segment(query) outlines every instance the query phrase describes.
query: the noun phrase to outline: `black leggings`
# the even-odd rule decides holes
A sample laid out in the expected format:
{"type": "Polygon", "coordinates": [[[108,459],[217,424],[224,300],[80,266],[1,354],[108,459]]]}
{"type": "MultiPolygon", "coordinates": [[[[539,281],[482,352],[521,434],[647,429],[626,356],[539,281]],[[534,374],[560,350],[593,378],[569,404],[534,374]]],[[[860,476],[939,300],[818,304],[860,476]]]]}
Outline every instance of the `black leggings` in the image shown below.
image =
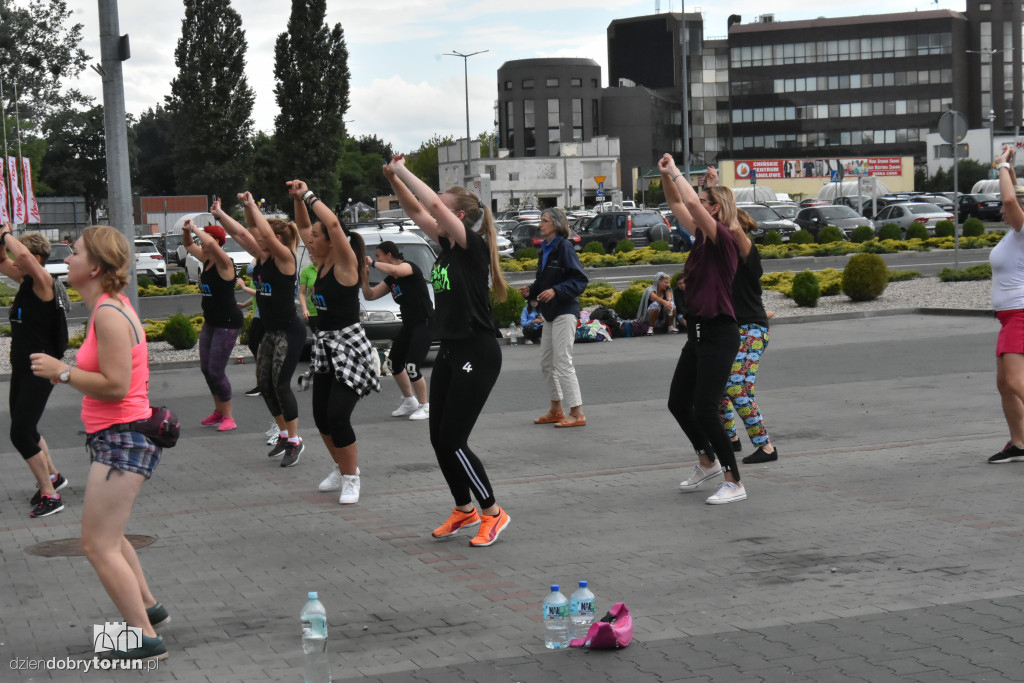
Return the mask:
{"type": "Polygon", "coordinates": [[[396,374],[405,369],[411,382],[416,382],[424,376],[419,371],[429,351],[432,340],[432,335],[429,321],[423,321],[419,323],[409,324],[404,323],[391,348],[389,356],[392,374],[396,374]]]}
{"type": "Polygon", "coordinates": [[[10,438],[13,445],[22,457],[27,460],[41,452],[39,445],[40,435],[37,430],[38,423],[45,409],[48,398],[54,386],[48,379],[37,377],[28,368],[20,369],[14,367],[12,371],[9,390],[10,430],[10,438]]]}
{"type": "Polygon", "coordinates": [[[256,358],[260,344],[265,332],[262,321],[258,316],[251,319],[247,339],[247,345],[254,358],[256,358]]]}
{"type": "Polygon", "coordinates": [[[266,330],[258,350],[256,364],[256,372],[257,384],[272,416],[283,416],[284,421],[288,422],[298,418],[298,405],[291,387],[291,380],[300,359],[306,336],[304,323],[296,318],[286,330],[266,330]]]}
{"type": "Polygon", "coordinates": [[[482,510],[495,505],[495,498],[483,464],[467,445],[468,438],[499,375],[502,363],[502,353],[493,334],[481,333],[469,339],[459,340],[443,340],[431,376],[429,396],[431,406],[429,420],[431,442],[438,462],[457,506],[469,505],[472,501],[470,491],[476,498],[482,510]]]}
{"type": "Polygon", "coordinates": [[[335,447],[344,448],[356,442],[355,434],[351,424],[351,415],[360,397],[351,387],[336,380],[332,371],[331,373],[314,373],[313,378],[312,410],[315,425],[321,434],[329,435],[335,447]]]}
{"type": "Polygon", "coordinates": [[[725,471],[732,473],[738,483],[740,478],[732,445],[719,416],[719,407],[740,343],[738,327],[734,319],[723,315],[712,319],[687,318],[687,341],[683,348],[672,379],[668,402],[668,407],[695,449],[706,454],[714,461],[716,455],[725,471]]]}

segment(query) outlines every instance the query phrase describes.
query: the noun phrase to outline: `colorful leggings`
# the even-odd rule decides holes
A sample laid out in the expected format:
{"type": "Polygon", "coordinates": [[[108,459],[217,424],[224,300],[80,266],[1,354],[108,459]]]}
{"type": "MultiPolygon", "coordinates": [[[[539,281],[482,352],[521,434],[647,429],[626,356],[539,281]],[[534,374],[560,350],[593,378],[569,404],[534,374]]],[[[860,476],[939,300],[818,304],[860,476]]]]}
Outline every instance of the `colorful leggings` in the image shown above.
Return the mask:
{"type": "Polygon", "coordinates": [[[759,361],[766,349],[770,338],[768,328],[757,324],[739,325],[740,337],[740,346],[733,365],[720,406],[721,420],[731,440],[736,438],[735,413],[738,413],[744,424],[748,435],[755,447],[763,446],[769,442],[769,437],[761,415],[754,399],[754,385],[759,367],[759,361]]]}

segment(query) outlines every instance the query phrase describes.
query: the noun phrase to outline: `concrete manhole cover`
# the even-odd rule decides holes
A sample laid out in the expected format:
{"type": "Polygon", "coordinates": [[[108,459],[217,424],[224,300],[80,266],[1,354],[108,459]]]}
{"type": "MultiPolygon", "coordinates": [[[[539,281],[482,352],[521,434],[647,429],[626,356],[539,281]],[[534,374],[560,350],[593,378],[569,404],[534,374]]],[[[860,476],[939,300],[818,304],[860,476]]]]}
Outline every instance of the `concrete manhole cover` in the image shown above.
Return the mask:
{"type": "MultiPolygon", "coordinates": [[[[84,556],[80,538],[69,538],[43,542],[29,547],[24,551],[28,554],[45,557],[57,557],[84,556]]],[[[127,535],[126,537],[135,549],[143,548],[155,542],[156,538],[143,535],[127,535]]]]}

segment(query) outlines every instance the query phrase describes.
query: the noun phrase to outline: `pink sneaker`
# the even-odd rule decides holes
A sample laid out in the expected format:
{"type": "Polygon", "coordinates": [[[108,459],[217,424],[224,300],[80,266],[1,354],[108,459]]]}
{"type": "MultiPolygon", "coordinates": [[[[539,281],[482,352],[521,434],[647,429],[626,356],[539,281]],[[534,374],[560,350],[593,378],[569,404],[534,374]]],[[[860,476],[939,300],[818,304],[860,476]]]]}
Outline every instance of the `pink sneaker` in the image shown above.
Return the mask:
{"type": "Polygon", "coordinates": [[[211,415],[201,421],[201,425],[206,426],[211,426],[221,424],[224,418],[219,412],[220,411],[215,410],[211,415]]]}
{"type": "Polygon", "coordinates": [[[218,431],[228,431],[236,429],[237,427],[236,421],[233,418],[227,417],[223,419],[218,428],[218,431]]]}

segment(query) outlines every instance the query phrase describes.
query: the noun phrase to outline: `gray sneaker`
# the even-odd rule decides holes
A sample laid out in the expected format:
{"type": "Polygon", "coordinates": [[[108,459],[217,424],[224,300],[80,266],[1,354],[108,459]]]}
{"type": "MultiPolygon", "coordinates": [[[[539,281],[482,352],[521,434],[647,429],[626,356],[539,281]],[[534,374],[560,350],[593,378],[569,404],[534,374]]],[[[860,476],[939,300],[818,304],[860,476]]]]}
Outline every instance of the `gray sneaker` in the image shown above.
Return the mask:
{"type": "Polygon", "coordinates": [[[281,462],[281,467],[291,467],[298,463],[301,455],[304,450],[304,445],[300,438],[298,444],[291,441],[286,441],[285,444],[284,456],[281,462]]]}
{"type": "Polygon", "coordinates": [[[704,483],[717,477],[723,476],[723,471],[719,462],[717,460],[712,466],[706,469],[699,464],[695,465],[692,473],[689,478],[683,481],[679,485],[679,489],[684,492],[690,492],[698,490],[704,483]]]}

